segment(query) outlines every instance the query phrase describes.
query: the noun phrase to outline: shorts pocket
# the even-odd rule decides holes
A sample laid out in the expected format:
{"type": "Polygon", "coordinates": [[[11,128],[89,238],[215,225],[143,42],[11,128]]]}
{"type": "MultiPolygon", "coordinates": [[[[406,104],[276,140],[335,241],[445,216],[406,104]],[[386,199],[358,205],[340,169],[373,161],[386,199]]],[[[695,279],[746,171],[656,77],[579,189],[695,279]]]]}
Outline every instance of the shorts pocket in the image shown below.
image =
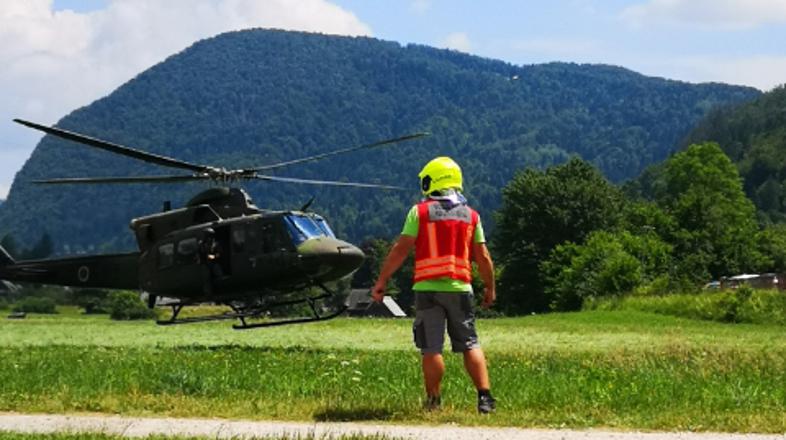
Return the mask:
{"type": "Polygon", "coordinates": [[[474,306],[474,296],[472,292],[467,292],[461,296],[460,305],[462,311],[466,314],[472,314],[474,306]]]}
{"type": "Polygon", "coordinates": [[[417,348],[422,349],[427,348],[426,333],[425,324],[422,318],[416,318],[413,324],[413,340],[417,348]]]}

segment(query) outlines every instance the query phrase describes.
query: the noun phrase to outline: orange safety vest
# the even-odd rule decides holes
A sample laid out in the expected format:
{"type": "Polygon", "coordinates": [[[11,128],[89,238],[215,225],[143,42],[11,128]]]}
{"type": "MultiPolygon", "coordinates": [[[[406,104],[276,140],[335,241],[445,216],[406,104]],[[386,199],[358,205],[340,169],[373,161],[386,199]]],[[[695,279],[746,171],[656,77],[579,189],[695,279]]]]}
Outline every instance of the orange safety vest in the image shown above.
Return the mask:
{"type": "Polygon", "coordinates": [[[419,221],[419,229],[415,244],[415,257],[414,282],[440,278],[449,278],[469,283],[471,279],[471,246],[479,219],[478,213],[466,205],[458,205],[446,210],[439,201],[427,200],[417,205],[419,221]]]}

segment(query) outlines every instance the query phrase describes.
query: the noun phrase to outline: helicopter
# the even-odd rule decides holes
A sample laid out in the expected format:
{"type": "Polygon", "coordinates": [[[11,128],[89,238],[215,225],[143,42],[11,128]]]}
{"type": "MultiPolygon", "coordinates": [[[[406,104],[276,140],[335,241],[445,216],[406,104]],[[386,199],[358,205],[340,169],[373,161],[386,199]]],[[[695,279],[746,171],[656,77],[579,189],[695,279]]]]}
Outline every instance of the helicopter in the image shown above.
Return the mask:
{"type": "Polygon", "coordinates": [[[20,119],[13,119],[17,123],[63,139],[160,166],[190,171],[192,174],[115,177],[56,178],[32,181],[44,185],[163,183],[202,181],[219,185],[198,193],[181,208],[173,209],[170,202],[165,202],[161,212],[133,219],[130,223],[139,251],[117,254],[89,255],[30,261],[16,261],[0,246],[0,280],[87,288],[137,290],[146,292],[148,307],[165,306],[172,308],[171,318],[157,321],[160,326],[220,320],[238,320],[233,329],[247,329],[330,320],[342,314],[346,307],[325,313],[318,305],[336,295],[325,283],[342,279],[357,270],[366,257],[358,247],[339,239],[323,216],[309,211],[313,198],[297,210],[279,211],[258,208],[244,189],[227,186],[235,182],[253,180],[389,190],[404,189],[396,186],[366,183],[290,178],[261,173],[271,170],[351,152],[419,139],[430,134],[418,133],[253,168],[229,169],[187,162],[125,146],[56,127],[43,125],[20,119]],[[275,308],[307,303],[312,316],[257,322],[275,308]],[[232,312],[180,318],[182,308],[203,303],[212,303],[229,306],[232,312]],[[321,293],[285,300],[280,298],[291,293],[312,291],[317,287],[321,293]]]}

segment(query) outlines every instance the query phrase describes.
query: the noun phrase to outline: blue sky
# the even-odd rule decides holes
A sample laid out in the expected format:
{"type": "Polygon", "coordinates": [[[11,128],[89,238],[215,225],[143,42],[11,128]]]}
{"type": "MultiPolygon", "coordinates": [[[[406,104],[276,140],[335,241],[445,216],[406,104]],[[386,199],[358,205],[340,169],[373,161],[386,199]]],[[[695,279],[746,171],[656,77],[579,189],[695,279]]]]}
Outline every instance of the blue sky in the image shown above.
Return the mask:
{"type": "Polygon", "coordinates": [[[271,27],[350,35],[367,35],[387,40],[450,48],[521,65],[554,61],[615,64],[649,75],[694,82],[716,81],[753,86],[765,91],[786,81],[786,0],[555,0],[549,1],[395,0],[3,0],[0,4],[0,92],[4,98],[0,103],[0,197],[4,199],[12,180],[40,138],[39,134],[10,122],[15,116],[51,125],[71,111],[105,95],[140,72],[198,40],[226,31],[254,27],[271,27]]]}

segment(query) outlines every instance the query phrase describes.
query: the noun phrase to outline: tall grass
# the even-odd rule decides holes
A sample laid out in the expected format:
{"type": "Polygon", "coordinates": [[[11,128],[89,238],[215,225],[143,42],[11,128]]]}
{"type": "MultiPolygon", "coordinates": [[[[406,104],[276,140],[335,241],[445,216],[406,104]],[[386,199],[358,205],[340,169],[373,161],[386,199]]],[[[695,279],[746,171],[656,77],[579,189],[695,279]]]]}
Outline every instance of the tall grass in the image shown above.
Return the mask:
{"type": "Polygon", "coordinates": [[[64,313],[59,317],[37,316],[21,321],[0,320],[0,411],[45,412],[97,412],[139,415],[265,419],[441,423],[539,427],[604,427],[634,429],[784,432],[786,424],[786,327],[780,326],[719,324],[636,312],[604,312],[600,311],[480,321],[479,331],[489,359],[494,392],[500,404],[497,415],[482,418],[475,413],[475,395],[458,356],[446,356],[448,369],[443,390],[444,409],[436,414],[421,411],[422,387],[418,353],[411,347],[410,321],[341,319],[307,326],[244,332],[232,331],[223,323],[168,328],[142,322],[112,322],[105,318],[64,313]]]}
{"type": "Polygon", "coordinates": [[[585,303],[585,308],[589,310],[632,310],[698,319],[727,322],[786,325],[786,293],[774,290],[755,290],[743,285],[740,289],[696,294],[672,294],[660,296],[629,296],[618,298],[606,298],[585,303]]]}
{"type": "Polygon", "coordinates": [[[445,410],[437,414],[427,414],[420,409],[421,383],[417,354],[393,352],[301,350],[232,347],[182,347],[176,350],[143,348],[45,347],[0,349],[0,409],[29,412],[58,412],[88,411],[142,415],[299,420],[429,422],[554,427],[609,426],[623,428],[732,430],[774,432],[786,430],[783,414],[786,409],[786,351],[756,353],[700,351],[678,347],[658,352],[558,353],[489,353],[490,367],[500,410],[492,419],[475,415],[475,394],[456,357],[448,357],[448,373],[443,392],[445,410]]]}

